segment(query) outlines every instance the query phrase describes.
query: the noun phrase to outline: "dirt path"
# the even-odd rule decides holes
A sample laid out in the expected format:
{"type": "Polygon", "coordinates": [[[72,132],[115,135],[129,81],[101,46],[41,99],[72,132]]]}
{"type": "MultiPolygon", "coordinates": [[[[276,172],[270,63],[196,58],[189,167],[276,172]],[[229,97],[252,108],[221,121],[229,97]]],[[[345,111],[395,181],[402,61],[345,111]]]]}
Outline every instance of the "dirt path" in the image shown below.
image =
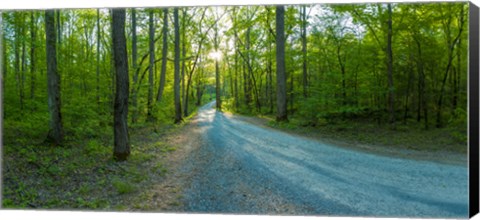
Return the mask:
{"type": "Polygon", "coordinates": [[[343,140],[336,140],[328,137],[316,131],[294,130],[290,129],[274,128],[268,125],[269,120],[265,118],[243,116],[241,115],[236,115],[226,114],[228,117],[258,126],[268,130],[277,131],[279,130],[300,138],[305,138],[310,140],[323,142],[328,144],[347,149],[385,156],[395,157],[425,161],[430,161],[445,164],[460,165],[465,166],[468,162],[466,154],[447,151],[422,151],[402,148],[378,145],[362,144],[353,141],[343,140]]]}
{"type": "Polygon", "coordinates": [[[466,217],[468,209],[467,170],[466,166],[390,157],[353,150],[318,141],[265,128],[215,111],[211,103],[200,109],[197,117],[175,135],[169,136],[169,141],[175,144],[178,150],[170,154],[167,180],[155,187],[155,195],[162,195],[155,201],[159,211],[166,211],[196,213],[223,213],[303,215],[372,216],[397,217],[466,217]]]}

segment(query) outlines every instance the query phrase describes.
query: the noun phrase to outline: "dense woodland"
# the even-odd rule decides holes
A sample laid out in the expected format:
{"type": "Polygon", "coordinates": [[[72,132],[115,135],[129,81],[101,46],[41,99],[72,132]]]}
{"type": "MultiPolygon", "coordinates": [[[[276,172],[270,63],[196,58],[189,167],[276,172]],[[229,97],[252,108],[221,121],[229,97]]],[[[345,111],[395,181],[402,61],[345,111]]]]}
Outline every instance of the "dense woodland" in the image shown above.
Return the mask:
{"type": "MultiPolygon", "coordinates": [[[[198,107],[215,99],[217,110],[276,119],[280,125],[323,129],[335,125],[333,133],[348,131],[356,123],[356,132],[379,136],[373,140],[382,140],[382,130],[394,135],[419,133],[421,140],[433,132],[447,140],[441,147],[454,143],[464,146],[452,151],[466,152],[467,94],[468,3],[402,4],[392,3],[341,5],[234,6],[214,7],[52,10],[42,11],[10,11],[2,13],[2,38],[3,114],[5,206],[36,207],[72,206],[61,202],[70,198],[41,201],[38,193],[27,191],[23,183],[26,178],[55,192],[61,179],[65,180],[63,187],[75,186],[78,176],[96,178],[97,184],[113,187],[101,179],[98,165],[107,158],[123,161],[133,154],[132,164],[149,156],[141,154],[142,142],[130,140],[131,130],[138,131],[145,127],[156,127],[147,131],[161,133],[156,126],[180,124],[193,115],[198,107]]],[[[72,198],[71,202],[81,207],[103,207],[96,203],[72,198]]],[[[116,176],[112,184],[120,191],[126,186],[115,182],[116,176]]],[[[143,178],[139,168],[135,173],[143,178]]]]}
{"type": "Polygon", "coordinates": [[[373,119],[394,129],[399,124],[408,124],[426,129],[442,128],[454,121],[466,125],[466,103],[468,12],[466,3],[418,4],[388,4],[215,7],[167,8],[146,8],[110,10],[102,9],[3,12],[3,47],[4,123],[7,130],[16,123],[31,123],[31,129],[41,130],[57,145],[77,133],[94,136],[96,129],[114,126],[124,151],[128,151],[128,125],[144,121],[157,121],[161,123],[180,122],[202,103],[202,97],[207,94],[216,96],[217,109],[243,113],[276,114],[277,120],[298,119],[304,126],[319,126],[332,120],[346,120],[360,117],[373,119]]]}

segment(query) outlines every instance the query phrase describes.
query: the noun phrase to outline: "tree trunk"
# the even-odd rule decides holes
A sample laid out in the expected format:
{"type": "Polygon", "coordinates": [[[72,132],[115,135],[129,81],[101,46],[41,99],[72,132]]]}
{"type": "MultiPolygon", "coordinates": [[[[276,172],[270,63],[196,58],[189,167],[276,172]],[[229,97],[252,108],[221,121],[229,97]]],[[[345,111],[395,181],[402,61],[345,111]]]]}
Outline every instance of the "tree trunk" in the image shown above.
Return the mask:
{"type": "Polygon", "coordinates": [[[304,4],[301,8],[301,30],[302,46],[303,66],[303,96],[306,98],[308,95],[308,81],[307,64],[308,60],[307,59],[307,28],[306,30],[307,22],[306,11],[306,7],[304,4]]]}
{"type": "Polygon", "coordinates": [[[417,118],[417,122],[420,122],[422,110],[423,110],[424,114],[424,123],[425,130],[428,130],[429,126],[428,125],[428,114],[427,101],[425,95],[426,91],[425,76],[423,63],[422,56],[421,44],[418,38],[414,37],[415,42],[416,42],[418,54],[417,62],[417,66],[419,75],[418,88],[418,101],[417,118]]]}
{"type": "Polygon", "coordinates": [[[36,58],[35,54],[36,42],[36,12],[31,12],[30,34],[31,39],[30,56],[30,72],[31,76],[30,81],[30,99],[34,99],[35,93],[35,88],[36,68],[36,58]]]}
{"type": "Polygon", "coordinates": [[[181,29],[182,33],[181,40],[182,43],[181,50],[182,55],[181,56],[182,63],[181,64],[181,79],[180,77],[181,85],[181,99],[184,103],[185,108],[189,108],[188,107],[185,101],[186,99],[185,97],[189,95],[185,93],[185,70],[186,64],[185,60],[186,54],[186,38],[185,40],[186,34],[185,36],[186,30],[185,25],[186,11],[184,10],[183,9],[182,14],[181,29]]]}
{"type": "Polygon", "coordinates": [[[62,38],[61,40],[62,34],[61,36],[62,31],[61,26],[60,11],[58,8],[56,11],[55,9],[56,15],[56,28],[58,32],[57,34],[57,38],[56,39],[59,46],[59,48],[62,42],[62,38]]]}
{"type": "Polygon", "coordinates": [[[154,21],[154,14],[152,9],[150,9],[149,14],[149,67],[149,74],[148,79],[149,85],[148,89],[147,110],[147,121],[153,121],[153,115],[152,111],[153,107],[153,77],[155,61],[155,47],[154,40],[155,36],[154,21]]]}
{"type": "Polygon", "coordinates": [[[288,121],[287,113],[286,90],[286,85],[285,62],[285,39],[284,34],[285,36],[284,29],[284,10],[285,12],[284,6],[276,6],[276,45],[277,49],[276,56],[277,64],[276,62],[277,70],[277,77],[276,75],[277,83],[277,112],[276,121],[288,121]]]}
{"type": "Polygon", "coordinates": [[[389,100],[389,107],[390,117],[389,121],[393,128],[395,128],[395,115],[394,98],[395,100],[394,94],[395,96],[393,77],[393,62],[392,41],[392,8],[391,3],[387,3],[388,11],[388,19],[387,23],[388,27],[387,38],[387,70],[388,74],[389,100]]]}
{"type": "Polygon", "coordinates": [[[246,34],[245,48],[246,52],[246,59],[244,69],[245,67],[244,73],[244,77],[245,103],[248,108],[251,102],[251,86],[250,73],[250,69],[247,69],[248,66],[250,61],[250,55],[249,57],[250,51],[250,32],[251,28],[250,25],[247,29],[246,34]]]}
{"type": "MultiPolygon", "coordinates": [[[[405,126],[407,123],[407,121],[409,108],[408,108],[410,93],[411,86],[413,82],[413,70],[414,72],[412,65],[413,67],[413,63],[409,63],[408,79],[407,88],[405,96],[404,112],[403,123],[405,126]]],[[[412,62],[413,61],[413,57],[411,56],[410,58],[412,62]]]]}
{"type": "Polygon", "coordinates": [[[48,94],[48,104],[50,116],[50,129],[47,136],[47,142],[51,142],[55,145],[60,145],[63,140],[63,131],[61,109],[60,82],[60,77],[57,70],[56,49],[56,42],[55,44],[56,36],[54,13],[54,10],[46,10],[45,13],[46,37],[46,46],[47,68],[47,78],[48,84],[47,88],[48,94]]]}
{"type": "Polygon", "coordinates": [[[342,63],[341,52],[340,54],[341,49],[341,45],[337,45],[337,57],[340,67],[342,78],[342,105],[345,106],[346,106],[347,102],[346,92],[346,88],[345,65],[343,61],[342,63]]]}
{"type": "Polygon", "coordinates": [[[178,8],[174,8],[174,56],[175,54],[174,61],[174,96],[175,114],[175,118],[174,123],[178,124],[179,123],[183,121],[182,116],[182,111],[180,97],[180,38],[179,27],[178,12],[178,8]]]}
{"type": "MultiPolygon", "coordinates": [[[[24,107],[25,89],[25,85],[26,65],[26,43],[25,45],[26,40],[22,40],[22,48],[21,63],[20,82],[20,103],[21,111],[23,111],[24,107]]],[[[21,36],[26,36],[26,30],[25,23],[26,23],[25,19],[25,15],[23,12],[22,15],[21,36]]]]}
{"type": "Polygon", "coordinates": [[[461,49],[461,40],[460,38],[458,42],[457,53],[457,69],[453,72],[455,73],[453,81],[453,89],[452,108],[452,109],[454,113],[456,109],[458,104],[459,89],[460,85],[461,67],[461,54],[462,56],[461,49]]]}
{"type": "MultiPolygon", "coordinates": [[[[21,93],[21,89],[20,84],[21,86],[20,61],[20,47],[21,29],[21,25],[15,25],[14,28],[14,33],[15,38],[14,43],[14,66],[16,85],[18,92],[19,97],[20,101],[21,93]]],[[[14,19],[14,23],[17,24],[21,23],[21,21],[19,21],[19,12],[15,12],[13,13],[14,19]]],[[[21,100],[19,104],[21,105],[21,100]]]]}
{"type": "Polygon", "coordinates": [[[114,110],[114,159],[117,161],[123,161],[127,159],[130,154],[130,149],[127,116],[128,118],[128,106],[129,86],[128,63],[125,32],[125,20],[126,14],[125,9],[112,9],[112,20],[113,18],[112,27],[113,50],[116,78],[116,86],[114,110]]]}
{"type": "MultiPolygon", "coordinates": [[[[445,91],[445,86],[447,78],[451,68],[454,56],[454,51],[457,44],[459,40],[463,30],[464,18],[464,10],[463,5],[460,12],[460,27],[459,31],[457,35],[451,43],[449,41],[448,61],[447,65],[442,82],[439,99],[438,98],[437,106],[437,110],[436,114],[437,118],[436,123],[436,127],[439,128],[443,126],[442,116],[443,98],[445,91]]],[[[449,38],[448,36],[447,39],[449,38]]]]}
{"type": "Polygon", "coordinates": [[[158,91],[157,96],[157,102],[160,102],[163,94],[165,83],[166,67],[167,63],[168,43],[168,8],[164,8],[163,10],[164,14],[163,23],[162,33],[163,31],[162,56],[162,62],[160,79],[158,91]]]}
{"type": "MultiPolygon", "coordinates": [[[[5,49],[6,44],[5,44],[3,20],[3,14],[4,13],[0,12],[0,54],[1,52],[0,61],[0,67],[1,75],[0,80],[1,78],[0,86],[1,84],[0,93],[1,91],[0,99],[1,97],[0,110],[0,117],[2,117],[2,120],[5,120],[5,116],[6,116],[3,104],[4,103],[5,81],[7,75],[7,71],[6,64],[7,66],[6,60],[7,62],[6,55],[6,47],[5,49]]],[[[3,129],[3,125],[0,125],[0,129],[4,130],[3,129]]],[[[0,139],[0,144],[4,144],[3,143],[0,139]]]]}
{"type": "MultiPolygon", "coordinates": [[[[216,58],[215,61],[215,72],[216,90],[215,88],[216,94],[216,107],[217,111],[221,111],[222,109],[221,101],[220,80],[219,66],[218,62],[218,58],[216,58]]],[[[218,53],[218,28],[217,24],[215,24],[215,28],[214,47],[216,52],[218,53]]]]}
{"type": "Polygon", "coordinates": [[[137,60],[137,35],[136,31],[137,27],[136,22],[136,10],[132,8],[131,11],[131,19],[132,27],[131,25],[132,39],[132,64],[134,72],[133,79],[132,98],[133,111],[132,114],[132,123],[136,123],[138,119],[138,113],[139,115],[137,96],[138,91],[135,88],[138,82],[138,73],[139,75],[137,60]]]}
{"type": "Polygon", "coordinates": [[[97,9],[97,37],[96,60],[96,96],[97,108],[100,109],[100,52],[101,36],[100,17],[100,9],[97,9]]]}
{"type": "Polygon", "coordinates": [[[238,85],[238,64],[238,48],[237,35],[235,35],[234,43],[235,47],[234,62],[235,67],[234,72],[234,105],[236,110],[237,110],[239,106],[239,102],[238,85]]]}

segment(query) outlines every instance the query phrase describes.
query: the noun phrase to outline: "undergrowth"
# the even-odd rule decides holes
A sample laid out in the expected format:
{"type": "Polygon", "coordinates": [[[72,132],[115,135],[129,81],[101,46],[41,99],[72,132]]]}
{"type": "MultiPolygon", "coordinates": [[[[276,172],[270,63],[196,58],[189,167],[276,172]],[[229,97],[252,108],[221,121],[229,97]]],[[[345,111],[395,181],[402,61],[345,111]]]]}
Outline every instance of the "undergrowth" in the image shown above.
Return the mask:
{"type": "MultiPolygon", "coordinates": [[[[171,120],[163,118],[153,122],[138,122],[130,125],[131,156],[124,162],[116,162],[112,159],[113,149],[113,130],[109,122],[110,117],[101,116],[105,121],[87,118],[83,121],[75,119],[76,126],[69,120],[65,121],[65,140],[62,146],[55,147],[44,143],[48,128],[48,114],[38,113],[33,113],[19,118],[13,117],[7,117],[4,121],[4,133],[2,187],[2,207],[9,209],[27,209],[31,208],[52,209],[134,210],[138,199],[145,190],[164,179],[168,165],[163,162],[168,155],[176,150],[177,146],[172,146],[162,138],[186,125],[192,116],[185,117],[185,122],[179,125],[174,125],[171,120]]],[[[193,104],[192,115],[196,113],[193,104]]]]}

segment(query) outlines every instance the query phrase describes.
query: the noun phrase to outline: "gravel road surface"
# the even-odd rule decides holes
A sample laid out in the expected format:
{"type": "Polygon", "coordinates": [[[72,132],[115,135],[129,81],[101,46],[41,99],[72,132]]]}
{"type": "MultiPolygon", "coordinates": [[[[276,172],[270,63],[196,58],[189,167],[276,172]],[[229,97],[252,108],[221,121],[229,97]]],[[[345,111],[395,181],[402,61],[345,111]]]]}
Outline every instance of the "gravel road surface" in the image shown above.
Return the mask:
{"type": "Polygon", "coordinates": [[[201,108],[195,121],[201,133],[200,147],[192,153],[180,170],[193,174],[184,190],[185,211],[192,213],[280,214],[287,215],[411,217],[466,218],[468,214],[468,174],[467,166],[444,164],[426,161],[412,160],[383,156],[332,146],[321,142],[290,135],[285,133],[259,127],[243,121],[234,119],[213,109],[214,101],[201,108]]]}

